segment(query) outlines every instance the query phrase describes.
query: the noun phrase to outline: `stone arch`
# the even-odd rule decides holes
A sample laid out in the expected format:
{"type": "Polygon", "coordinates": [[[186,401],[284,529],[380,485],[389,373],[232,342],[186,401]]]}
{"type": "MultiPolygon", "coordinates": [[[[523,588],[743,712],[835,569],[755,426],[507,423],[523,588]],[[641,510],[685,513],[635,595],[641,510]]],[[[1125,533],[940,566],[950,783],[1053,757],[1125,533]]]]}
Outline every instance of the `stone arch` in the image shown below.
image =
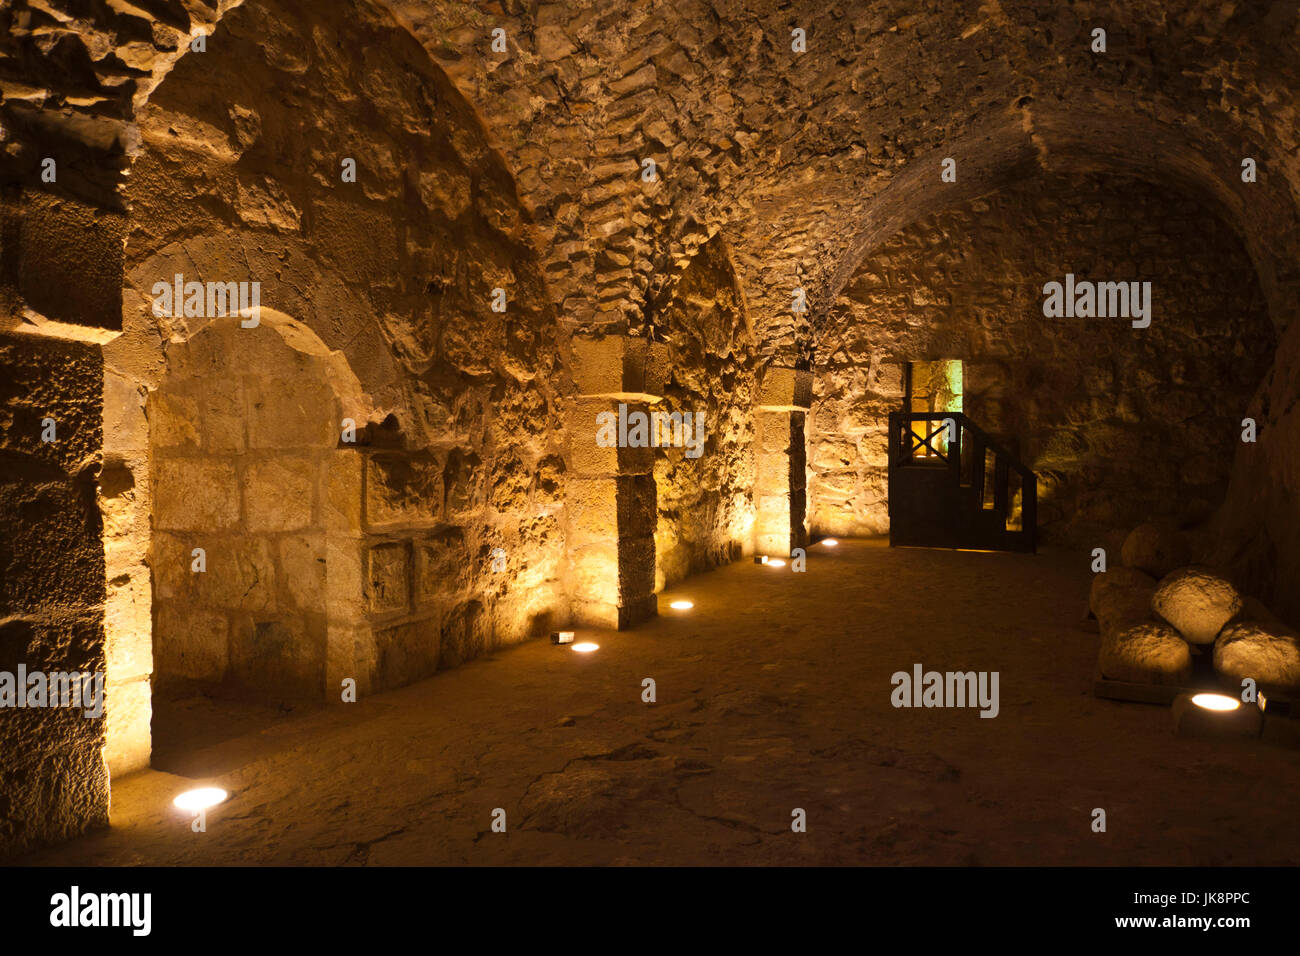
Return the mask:
{"type": "Polygon", "coordinates": [[[1241,183],[1240,155],[1218,142],[1193,142],[1179,129],[1155,122],[1141,113],[1098,112],[1060,108],[1034,109],[1032,119],[1010,113],[993,116],[963,136],[911,161],[865,203],[864,209],[834,257],[824,285],[815,291],[814,325],[816,332],[848,279],[876,247],[914,223],[948,208],[1040,176],[1067,173],[1110,174],[1121,180],[1141,179],[1160,187],[1176,189],[1209,208],[1233,228],[1247,249],[1275,325],[1281,330],[1291,322],[1300,275],[1292,252],[1300,246],[1300,211],[1281,169],[1267,181],[1241,183]],[[957,157],[959,173],[956,183],[939,183],[938,171],[943,157],[957,157]]]}
{"type": "Polygon", "coordinates": [[[338,473],[357,452],[342,441],[345,420],[365,422],[361,387],[340,354],[329,350],[313,332],[282,313],[263,308],[255,327],[245,328],[239,315],[214,319],[168,348],[166,372],[147,400],[153,526],[149,548],[153,585],[153,683],[156,696],[186,686],[231,686],[269,700],[322,699],[331,666],[329,632],[356,623],[358,610],[346,600],[346,583],[360,567],[360,544],[338,520],[338,473]]]}
{"type": "Polygon", "coordinates": [[[905,368],[913,361],[960,360],[965,372],[963,411],[1038,474],[1038,526],[1042,539],[1075,547],[1095,545],[1150,518],[1190,527],[1208,518],[1224,496],[1242,415],[1271,358],[1276,333],[1246,243],[1219,203],[1200,191],[1195,202],[1182,182],[1173,188],[1111,168],[1102,173],[1083,162],[1008,181],[992,193],[969,189],[957,205],[938,204],[879,244],[861,261],[821,323],[813,420],[811,497],[815,530],[832,534],[881,533],[888,529],[887,414],[903,408],[905,368]],[[1043,283],[1064,280],[1067,271],[1089,281],[1152,280],[1151,326],[1138,330],[1123,318],[1048,318],[1043,313],[1043,283]]]}
{"type": "Polygon", "coordinates": [[[681,417],[696,430],[679,445],[656,450],[653,478],[658,512],[655,536],[656,591],[675,583],[694,572],[711,569],[752,551],[754,515],[753,413],[756,364],[751,323],[725,242],[719,234],[700,247],[673,286],[668,302],[652,317],[653,333],[667,344],[669,374],[662,399],[652,410],[681,417]]]}
{"type": "Polygon", "coordinates": [[[131,531],[106,548],[110,579],[120,583],[121,611],[112,630],[136,633],[144,651],[129,658],[109,654],[109,677],[131,687],[131,704],[109,736],[110,763],[115,774],[148,765],[151,587],[148,563],[151,442],[145,401],[164,387],[173,362],[189,361],[206,341],[247,344],[248,332],[270,336],[343,390],[330,400],[353,412],[363,450],[346,459],[349,545],[361,564],[339,587],[356,606],[334,629],[326,684],[352,674],[364,690],[382,690],[543,630],[563,613],[563,466],[555,409],[566,373],[556,360],[556,317],[509,170],[487,142],[474,111],[416,41],[379,5],[367,2],[325,7],[297,0],[225,7],[204,53],[180,56],[135,112],[139,141],[123,196],[129,209],[121,335],[105,346],[105,392],[113,409],[105,427],[105,457],[131,476],[135,494],[123,507],[131,531]],[[184,282],[256,284],[268,328],[251,330],[153,309],[156,285],[180,275],[184,282]],[[500,547],[510,555],[506,572],[491,574],[487,556],[500,547]],[[356,159],[356,183],[342,179],[343,158],[356,159]],[[369,42],[342,45],[343,32],[369,34],[369,42]],[[496,288],[506,290],[506,312],[492,309],[496,288]]]}

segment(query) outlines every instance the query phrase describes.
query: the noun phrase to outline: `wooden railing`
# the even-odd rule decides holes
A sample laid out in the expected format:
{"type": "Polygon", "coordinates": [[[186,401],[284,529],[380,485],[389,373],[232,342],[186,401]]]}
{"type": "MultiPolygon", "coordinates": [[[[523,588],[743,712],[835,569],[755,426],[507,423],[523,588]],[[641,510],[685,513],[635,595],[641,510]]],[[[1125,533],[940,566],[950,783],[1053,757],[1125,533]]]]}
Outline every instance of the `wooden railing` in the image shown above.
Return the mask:
{"type": "Polygon", "coordinates": [[[1035,552],[1036,545],[1037,478],[1031,470],[961,412],[927,413],[895,412],[889,415],[889,505],[892,545],[1035,552]]]}

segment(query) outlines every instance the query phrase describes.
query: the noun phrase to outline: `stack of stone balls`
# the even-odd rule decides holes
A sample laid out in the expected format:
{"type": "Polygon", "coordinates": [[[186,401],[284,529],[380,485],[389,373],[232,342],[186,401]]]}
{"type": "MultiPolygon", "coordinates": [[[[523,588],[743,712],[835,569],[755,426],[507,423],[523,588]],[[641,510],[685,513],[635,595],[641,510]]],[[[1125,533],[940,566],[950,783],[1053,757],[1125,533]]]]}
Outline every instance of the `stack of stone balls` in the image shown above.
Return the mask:
{"type": "Polygon", "coordinates": [[[1138,526],[1127,536],[1121,551],[1122,565],[1094,575],[1089,605],[1102,634],[1099,662],[1102,678],[1133,683],[1183,685],[1192,674],[1194,654],[1211,653],[1214,670],[1237,683],[1250,677],[1261,691],[1287,697],[1300,696],[1300,638],[1256,599],[1240,595],[1231,582],[1210,568],[1189,564],[1190,548],[1181,534],[1149,523],[1138,526]]]}

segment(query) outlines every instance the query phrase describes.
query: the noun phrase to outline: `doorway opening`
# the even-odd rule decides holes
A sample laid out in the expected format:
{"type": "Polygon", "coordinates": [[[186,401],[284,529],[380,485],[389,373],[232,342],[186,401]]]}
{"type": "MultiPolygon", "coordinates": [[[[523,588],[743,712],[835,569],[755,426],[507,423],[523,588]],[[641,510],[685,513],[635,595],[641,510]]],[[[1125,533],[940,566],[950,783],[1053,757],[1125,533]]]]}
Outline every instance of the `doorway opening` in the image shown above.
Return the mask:
{"type": "MultiPolygon", "coordinates": [[[[907,362],[905,369],[905,412],[921,414],[935,414],[963,411],[963,360],[942,359],[940,360],[907,362]]],[[[920,445],[913,454],[916,459],[939,459],[946,451],[950,436],[941,421],[917,420],[911,425],[920,445]]]]}

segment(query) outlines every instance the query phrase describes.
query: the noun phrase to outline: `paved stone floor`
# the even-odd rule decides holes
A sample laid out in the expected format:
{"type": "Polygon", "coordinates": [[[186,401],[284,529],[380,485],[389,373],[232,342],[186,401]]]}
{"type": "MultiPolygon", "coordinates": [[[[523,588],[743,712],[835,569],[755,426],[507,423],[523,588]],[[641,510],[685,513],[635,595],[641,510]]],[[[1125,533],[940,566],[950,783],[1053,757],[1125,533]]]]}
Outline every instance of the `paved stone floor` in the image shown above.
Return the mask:
{"type": "Polygon", "coordinates": [[[806,574],[742,563],[697,576],[661,596],[662,618],[629,633],[587,632],[601,649],[588,657],[536,641],[353,705],[289,714],[197,701],[155,715],[155,730],[170,773],[146,771],[113,783],[112,828],[22,861],[43,864],[1171,864],[1295,864],[1300,858],[1295,796],[1300,789],[1300,751],[1270,741],[1212,742],[1177,739],[1166,707],[1097,700],[1091,693],[1098,637],[1080,628],[1089,580],[1085,555],[1021,555],[891,549],[874,540],[811,548],[806,574]],[[1000,714],[985,720],[973,709],[894,709],[890,676],[917,663],[928,669],[1000,672],[1000,714]],[[228,803],[209,812],[206,833],[195,834],[170,798],[198,778],[215,780],[233,793],[228,803]],[[792,809],[807,811],[807,833],[791,832],[792,809]],[[1106,809],[1107,832],[1091,832],[1092,810],[1106,809]],[[507,833],[491,832],[493,809],[506,810],[507,833]],[[657,703],[641,701],[645,677],[657,681],[657,703]],[[667,609],[680,596],[696,602],[690,613],[667,609]]]}

